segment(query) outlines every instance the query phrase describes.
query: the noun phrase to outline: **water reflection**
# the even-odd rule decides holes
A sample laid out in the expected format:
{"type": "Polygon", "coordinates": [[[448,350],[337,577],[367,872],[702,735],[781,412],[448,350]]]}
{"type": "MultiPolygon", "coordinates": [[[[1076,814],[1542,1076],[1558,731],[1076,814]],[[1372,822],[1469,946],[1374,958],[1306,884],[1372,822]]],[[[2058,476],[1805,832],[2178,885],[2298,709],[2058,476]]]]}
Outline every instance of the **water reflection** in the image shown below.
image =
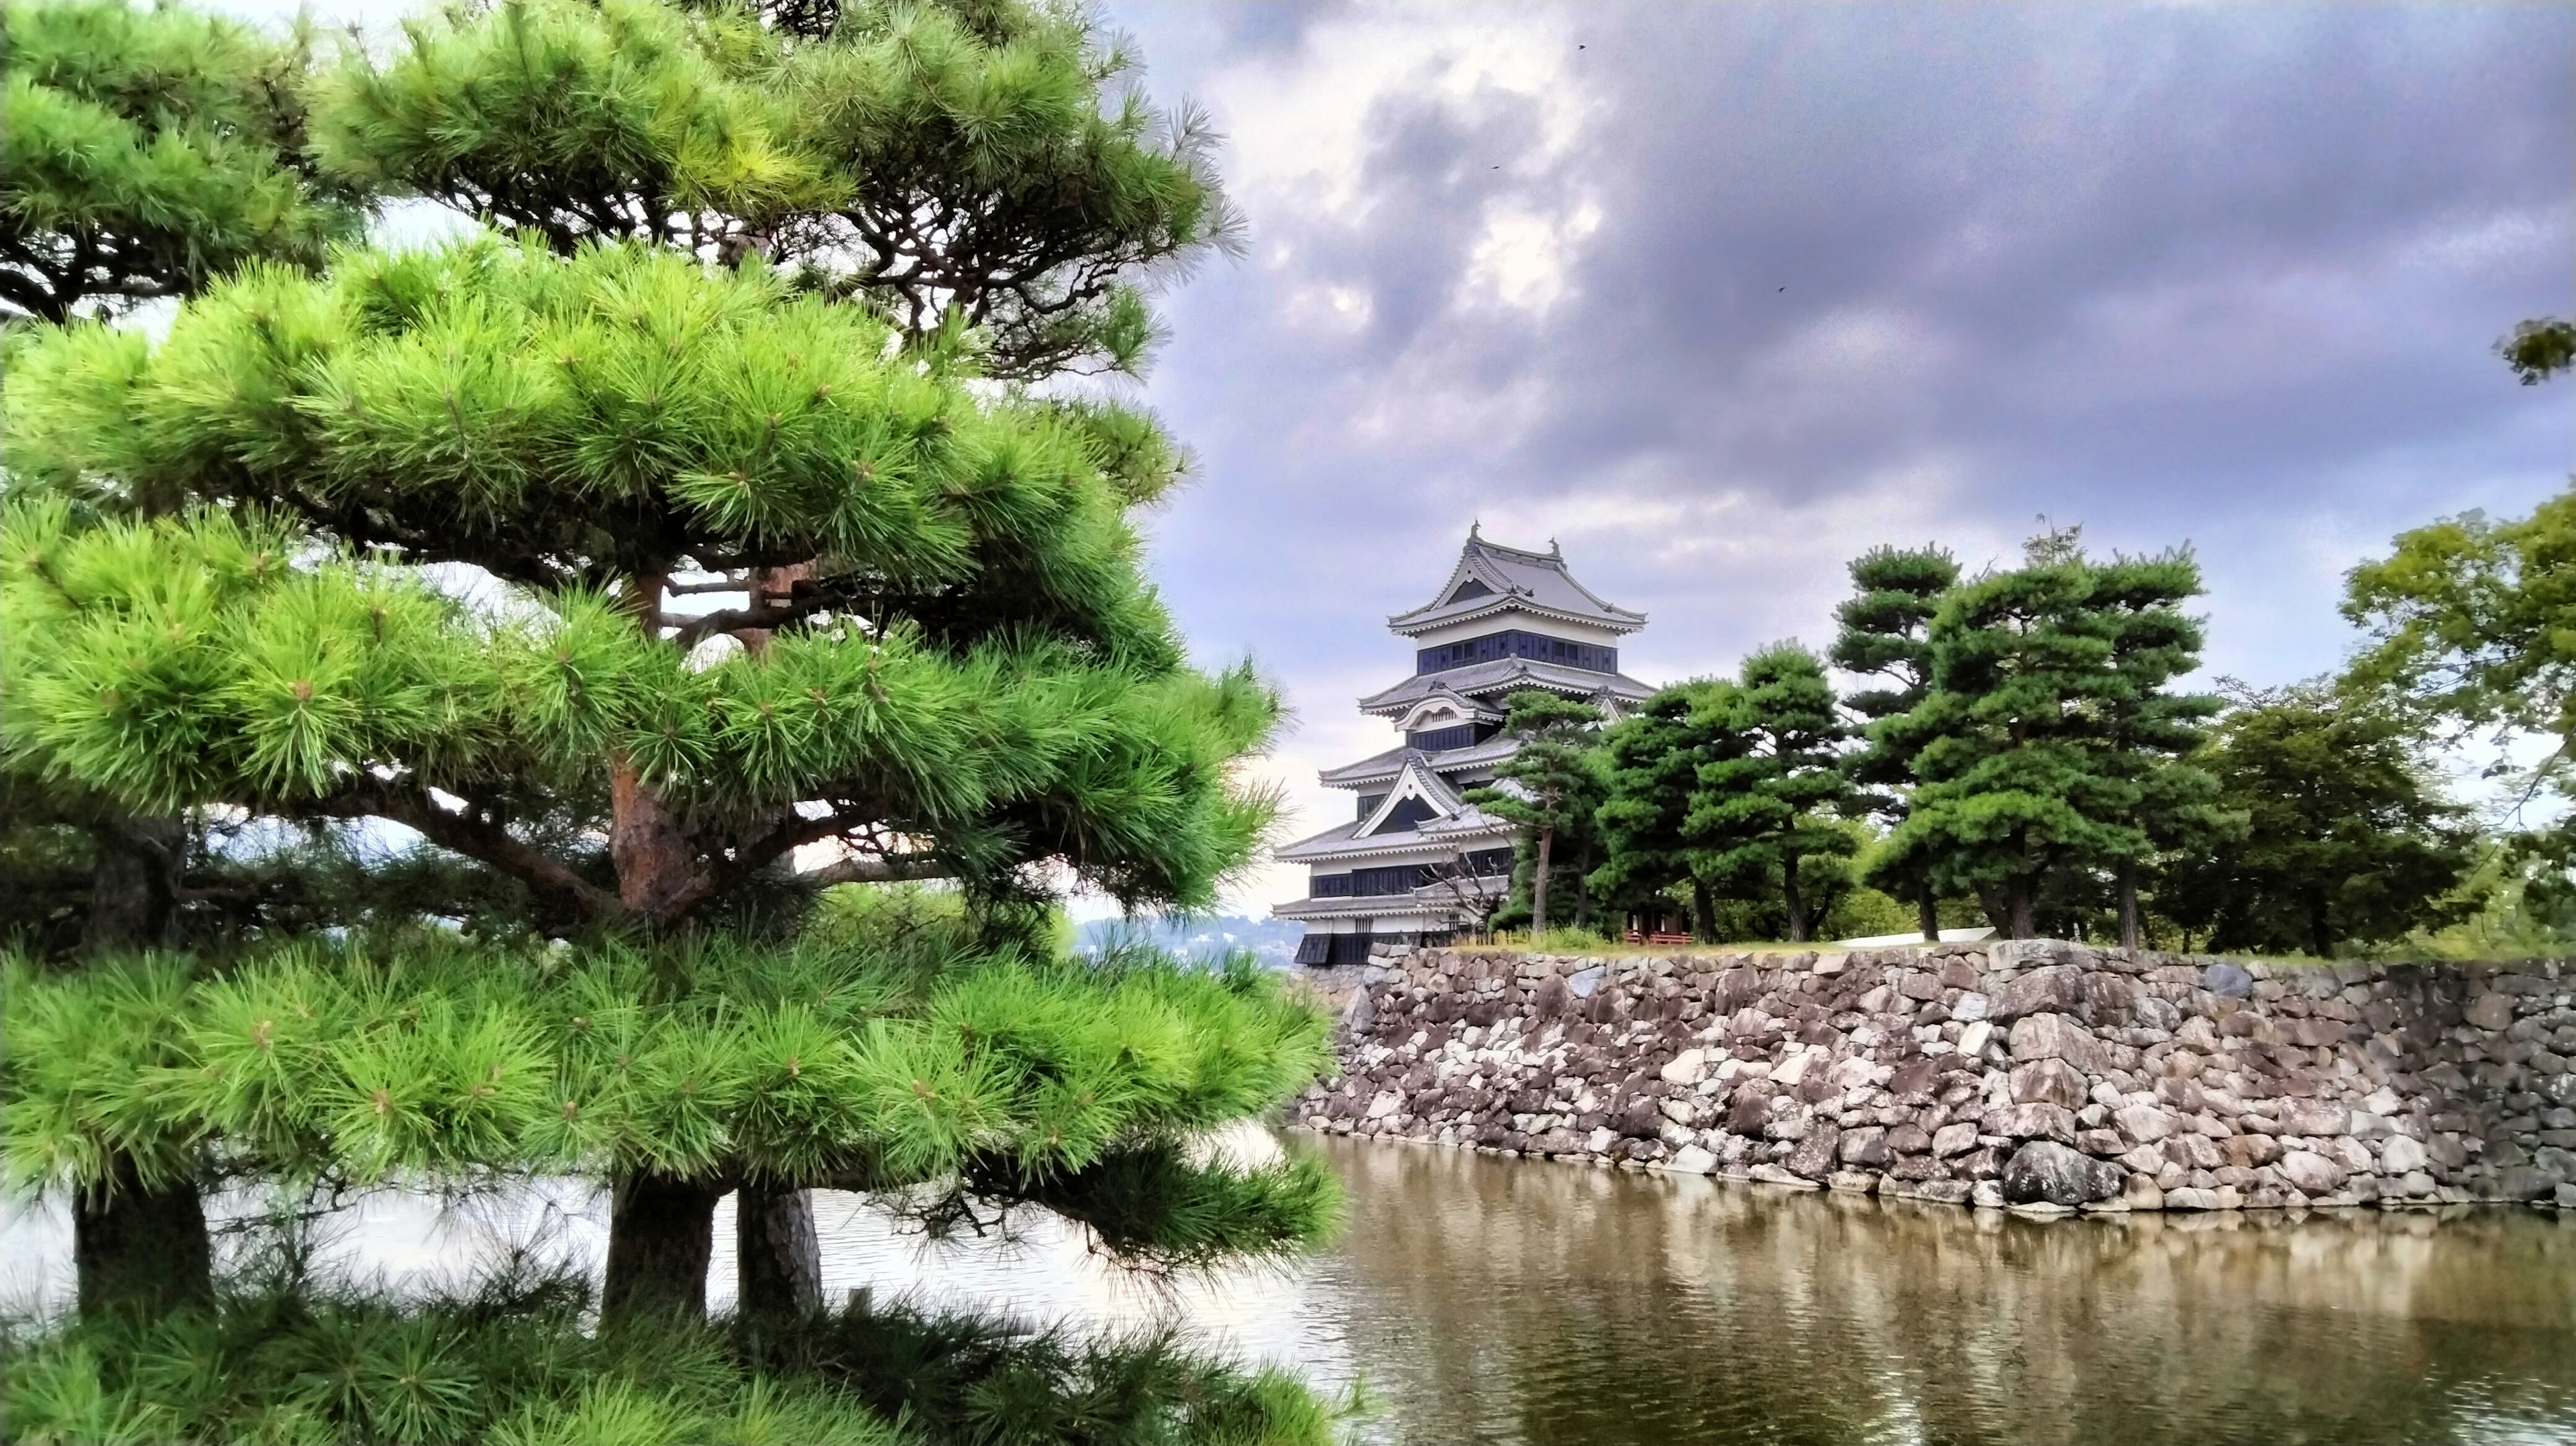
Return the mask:
{"type": "Polygon", "coordinates": [[[2424,1216],[2138,1217],[2043,1224],[1920,1206],[1463,1156],[1456,1152],[1333,1142],[1362,1214],[1344,1253],[1365,1285],[1348,1307],[1354,1353],[1390,1402],[1399,1439],[1544,1443],[1851,1442],[2567,1441],[2576,1438],[2576,1227],[2526,1213],[2488,1211],[2441,1223],[2424,1216]]]}
{"type": "MultiPolygon", "coordinates": [[[[1327,1386],[1364,1375],[1383,1414],[1368,1427],[1373,1442],[1594,1446],[1771,1443],[2567,1442],[2576,1439],[2576,1219],[2488,1209],[2441,1222],[2424,1215],[2104,1218],[2044,1225],[1953,1210],[1298,1136],[1291,1147],[1323,1149],[1349,1182],[1354,1217],[1343,1245],[1292,1273],[1243,1273],[1166,1288],[1125,1277],[1037,1218],[1016,1238],[930,1246],[858,1197],[824,1195],[819,1204],[831,1297],[860,1286],[1109,1326],[1178,1317],[1212,1340],[1292,1365],[1327,1386]]],[[[596,1270],[605,1236],[603,1202],[567,1182],[498,1199],[446,1202],[395,1192],[370,1195],[340,1222],[328,1258],[344,1274],[415,1283],[467,1274],[513,1243],[596,1270]]],[[[21,1304],[31,1289],[64,1298],[69,1246],[56,1211],[0,1217],[0,1274],[21,1304]]],[[[732,1263],[718,1259],[710,1296],[724,1304],[732,1263]]]]}

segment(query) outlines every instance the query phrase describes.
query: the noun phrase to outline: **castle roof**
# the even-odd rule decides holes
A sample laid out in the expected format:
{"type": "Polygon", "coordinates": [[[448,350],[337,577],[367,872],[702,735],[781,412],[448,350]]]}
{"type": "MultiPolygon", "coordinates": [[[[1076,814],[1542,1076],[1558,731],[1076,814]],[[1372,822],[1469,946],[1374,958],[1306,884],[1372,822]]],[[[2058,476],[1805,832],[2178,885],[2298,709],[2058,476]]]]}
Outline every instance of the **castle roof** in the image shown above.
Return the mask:
{"type": "Polygon", "coordinates": [[[1499,697],[1523,687],[1543,688],[1569,696],[1588,699],[1605,696],[1623,705],[1632,705],[1652,696],[1655,689],[1623,674],[1602,673],[1533,659],[1506,658],[1434,674],[1418,674],[1359,701],[1364,714],[1400,714],[1437,689],[1447,689],[1469,698],[1499,697]]]}
{"type": "Polygon", "coordinates": [[[1389,617],[1389,627],[1399,635],[1412,636],[1447,625],[1517,611],[1588,625],[1617,634],[1633,632],[1645,626],[1645,615],[1620,608],[1590,592],[1569,574],[1559,546],[1544,553],[1514,548],[1482,539],[1479,528],[1473,528],[1451,575],[1431,604],[1389,617]]]}

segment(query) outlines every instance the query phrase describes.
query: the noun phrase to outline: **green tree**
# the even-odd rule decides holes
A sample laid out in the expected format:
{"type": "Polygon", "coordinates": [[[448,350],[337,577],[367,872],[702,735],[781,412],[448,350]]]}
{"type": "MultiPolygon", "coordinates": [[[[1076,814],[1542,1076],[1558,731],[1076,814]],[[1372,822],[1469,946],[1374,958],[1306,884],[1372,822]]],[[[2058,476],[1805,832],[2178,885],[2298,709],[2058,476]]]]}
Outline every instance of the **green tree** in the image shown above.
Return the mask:
{"type": "MultiPolygon", "coordinates": [[[[257,272],[184,306],[165,343],[87,326],[47,336],[24,352],[7,429],[11,471],[40,483],[102,478],[173,496],[221,490],[266,506],[74,528],[68,506],[38,496],[11,503],[7,559],[10,632],[60,640],[42,652],[11,650],[6,722],[13,747],[138,809],[217,804],[270,814],[389,820],[522,882],[560,926],[671,935],[810,844],[846,854],[814,880],[942,874],[996,896],[1028,893],[1027,870],[1061,862],[1125,901],[1203,904],[1267,825],[1270,799],[1233,787],[1235,761],[1267,736],[1276,704],[1247,674],[1195,674],[1135,569],[1127,497],[1087,441],[1043,406],[975,396],[891,359],[883,327],[854,309],[791,296],[774,276],[625,244],[563,257],[486,237],[427,252],[347,257],[328,282],[257,272]],[[343,508],[450,518],[438,550],[310,558],[343,508]],[[748,563],[799,569],[795,593],[694,616],[673,611],[672,578],[748,563]],[[517,824],[553,797],[606,806],[609,876],[596,879],[517,824]],[[479,613],[432,588],[420,567],[454,558],[516,582],[514,614],[479,613]],[[757,631],[764,646],[710,656],[710,639],[757,631]]],[[[801,1164],[712,1151],[675,1167],[659,1145],[603,1159],[616,1181],[607,1302],[613,1313],[698,1307],[715,1200],[740,1180],[798,1189],[816,1183],[801,1164]]],[[[1109,1169],[1162,1146],[1141,1139],[1067,1169],[1030,1164],[1030,1188],[1109,1169]]]]}
{"type": "MultiPolygon", "coordinates": [[[[118,0],[21,0],[0,11],[7,96],[0,120],[0,319],[116,315],[151,300],[189,295],[245,260],[318,265],[331,244],[355,235],[363,219],[359,197],[312,174],[303,154],[303,80],[310,52],[302,31],[281,42],[236,22],[169,6],[146,9],[118,0]]],[[[225,927],[299,881],[277,872],[245,868],[209,845],[207,821],[179,813],[132,811],[97,790],[42,773],[0,739],[0,923],[17,944],[56,958],[180,944],[184,925],[225,927]]],[[[150,1269],[84,1269],[83,1309],[96,1311],[120,1293],[158,1304],[204,1296],[210,1286],[202,1207],[191,1182],[144,1183],[129,1160],[110,1158],[71,1202],[76,1256],[86,1268],[117,1256],[120,1242],[137,1241],[156,1261],[150,1269]]]]}
{"type": "Polygon", "coordinates": [[[1521,827],[1533,857],[1530,903],[1533,934],[1544,934],[1549,926],[1550,889],[1559,839],[1587,834],[1601,798],[1600,773],[1593,756],[1602,718],[1593,705],[1543,690],[1526,689],[1507,696],[1505,733],[1519,741],[1515,753],[1494,769],[1497,785],[1469,790],[1465,800],[1521,827]]]}
{"type": "Polygon", "coordinates": [[[332,244],[355,236],[363,219],[353,191],[315,177],[304,156],[305,37],[278,42],[239,22],[172,6],[145,9],[122,0],[16,0],[5,7],[7,107],[0,124],[0,306],[45,321],[121,311],[141,301],[189,294],[241,263],[259,258],[316,266],[332,244]]]}
{"type": "Polygon", "coordinates": [[[2553,375],[2576,367],[2576,324],[2559,318],[2536,318],[2519,323],[2513,333],[2498,343],[2497,351],[2525,385],[2535,385],[2553,375]]]}
{"type": "Polygon", "coordinates": [[[1682,826],[1704,873],[1734,889],[1780,887],[1790,942],[1806,942],[1810,936],[1808,900],[1801,889],[1801,862],[1813,857],[1847,857],[1857,849],[1849,830],[1827,817],[1848,807],[1853,793],[1834,749],[1848,734],[1820,658],[1794,641],[1763,648],[1744,660],[1739,687],[1708,695],[1714,715],[1699,726],[1715,744],[1697,769],[1682,826]]]}
{"type": "Polygon", "coordinates": [[[2204,641],[2200,623],[2180,610],[2181,602],[2202,592],[2198,566],[2186,551],[2140,559],[2122,558],[2096,567],[2095,606],[2108,614],[2115,685],[2103,691],[2098,706],[2111,765],[2123,773],[2136,792],[2125,819],[2143,839],[2144,849],[2110,857],[2119,945],[2130,950],[2144,947],[2138,878],[2157,856],[2183,852],[2205,854],[2235,839],[2244,816],[2225,805],[2217,779],[2191,757],[2206,738],[2205,722],[2224,705],[2218,696],[2170,692],[2170,681],[2197,668],[2204,641]]]}
{"type": "Polygon", "coordinates": [[[2197,629],[2178,613],[2181,602],[2199,591],[2197,568],[2186,553],[2095,563],[2084,556],[2073,531],[2051,531],[2030,542],[2023,567],[1973,578],[1947,596],[1931,624],[1932,688],[1919,707],[1882,725],[1894,744],[1913,751],[1920,779],[1909,814],[1877,857],[1873,882],[1927,872],[1937,889],[1976,894],[2006,937],[2033,937],[2043,890],[2070,872],[2130,869],[2153,855],[2169,801],[2178,820],[2204,790],[2157,779],[2158,754],[2200,705],[2157,701],[2170,680],[2196,662],[2197,629]]]}
{"type": "MultiPolygon", "coordinates": [[[[421,256],[351,256],[327,286],[265,271],[182,310],[167,342],[89,329],[47,338],[24,355],[13,400],[10,466],[52,494],[181,520],[86,529],[59,504],[19,507],[15,608],[107,651],[63,650],[11,687],[11,731],[57,775],[121,797],[210,802],[286,817],[391,820],[513,882],[548,929],[665,935],[719,927],[801,847],[844,851],[797,884],[941,873],[997,907],[1030,896],[1057,862],[1132,903],[1204,901],[1265,825],[1271,800],[1232,785],[1234,760],[1267,733],[1276,704],[1247,674],[1192,674],[1137,568],[1126,511],[1169,486],[1177,453],[1146,418],[1108,408],[974,395],[964,384],[981,359],[1028,376],[1042,359],[956,330],[887,334],[882,296],[761,264],[762,232],[876,186],[790,133],[829,101],[856,112],[907,93],[910,46],[986,72],[984,101],[1020,126],[1066,120],[1065,146],[1119,149],[1053,107],[1017,112],[1011,83],[1035,77],[1060,92],[1073,21],[1017,7],[881,12],[826,44],[787,45],[731,13],[514,5],[421,26],[381,69],[357,59],[317,101],[318,146],[335,176],[438,197],[528,227],[559,255],[482,239],[421,256]],[[459,606],[420,580],[431,564],[468,564],[510,600],[500,610],[459,606]],[[781,89],[845,44],[883,63],[845,68],[849,95],[781,89]],[[563,820],[596,822],[605,853],[565,847],[563,820]],[[58,547],[98,564],[87,574],[50,571],[58,547]],[[154,616],[162,641],[110,657],[154,616]],[[743,603],[694,612],[686,599],[729,590],[743,603]]],[[[692,1308],[716,1186],[794,1193],[790,1172],[713,1153],[678,1172],[650,1152],[613,1158],[612,1309],[692,1308]]],[[[998,147],[973,184],[1009,194],[1068,176],[1008,170],[1030,154],[998,147]]],[[[999,251],[943,259],[943,286],[984,265],[1005,288],[1024,260],[999,251]]],[[[1196,164],[1133,134],[1119,167],[1196,164]]]]}
{"type": "Polygon", "coordinates": [[[354,57],[316,103],[316,149],[332,172],[389,193],[422,195],[507,226],[534,229],[559,248],[602,237],[686,246],[711,259],[764,258],[825,295],[859,300],[919,345],[967,338],[988,375],[1030,381],[1068,370],[1135,369],[1154,333],[1144,288],[1236,243],[1240,227],[1206,158],[1212,135],[1196,113],[1159,114],[1131,84],[1135,61],[1078,9],[1010,3],[773,7],[767,31],[754,13],[720,6],[680,10],[650,0],[512,0],[414,25],[400,51],[379,66],[354,57]]]}
{"type": "Polygon", "coordinates": [[[2329,958],[2346,942],[2381,942],[2448,922],[2468,910],[2453,894],[2474,861],[2475,834],[2462,807],[2441,797],[2421,733],[2394,711],[2342,694],[2325,682],[2269,690],[2242,690],[2235,697],[2198,762],[2217,778],[2221,805],[2247,819],[2242,837],[2226,848],[2182,854],[2165,866],[2156,889],[2159,910],[2187,927],[2207,931],[2209,947],[2225,950],[2308,953],[2329,958]]]}
{"type": "Polygon", "coordinates": [[[1717,757],[1720,742],[1741,742],[1738,735],[1715,733],[1713,725],[1726,717],[1729,682],[1699,680],[1663,688],[1605,731],[1602,745],[1603,799],[1596,811],[1604,858],[1590,879],[1591,891],[1608,905],[1657,909],[1665,890],[1686,884],[1690,891],[1693,932],[1705,943],[1716,940],[1711,885],[1685,829],[1701,766],[1717,757]]]}
{"type": "MultiPolygon", "coordinates": [[[[2343,686],[2454,737],[2492,728],[2501,742],[2515,734],[2536,733],[2556,739],[2556,748],[2529,770],[2528,791],[2565,790],[2576,755],[2576,487],[2543,501],[2526,517],[2497,521],[2474,511],[2401,533],[2388,557],[2365,563],[2349,573],[2342,613],[2368,633],[2372,644],[2346,669],[2343,686]]],[[[2568,368],[2569,323],[2545,319],[2526,322],[2499,348],[2527,385],[2568,368]]],[[[2576,835],[2563,825],[2525,842],[2525,849],[2565,861],[2576,856],[2576,835]]]]}
{"type": "MultiPolygon", "coordinates": [[[[1839,630],[1830,658],[1834,666],[1878,684],[1844,697],[1843,706],[1865,720],[1862,743],[1844,756],[1847,775],[1862,791],[1861,801],[1891,828],[1903,823],[1915,777],[1913,755],[1877,725],[1919,707],[1930,690],[1932,659],[1927,630],[1942,598],[1959,580],[1959,568],[1951,552],[1934,546],[1909,549],[1881,546],[1849,564],[1855,594],[1837,607],[1839,630]]],[[[1887,876],[1887,890],[1914,902],[1918,926],[1928,942],[1939,939],[1938,898],[1927,873],[1908,880],[1887,876]]]]}

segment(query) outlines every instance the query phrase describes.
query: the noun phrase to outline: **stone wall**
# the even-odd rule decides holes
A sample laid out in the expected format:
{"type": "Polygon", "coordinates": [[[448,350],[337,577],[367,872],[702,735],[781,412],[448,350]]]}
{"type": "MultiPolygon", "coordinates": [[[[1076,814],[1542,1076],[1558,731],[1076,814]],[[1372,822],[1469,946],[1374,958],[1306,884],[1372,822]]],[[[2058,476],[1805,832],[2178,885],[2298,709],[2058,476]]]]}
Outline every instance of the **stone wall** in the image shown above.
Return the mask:
{"type": "Polygon", "coordinates": [[[1316,986],[1342,1000],[1341,1075],[1318,1084],[1291,1107],[1291,1119],[1313,1130],[2037,1211],[2529,1201],[2576,1209],[2576,968],[2556,960],[2499,965],[2263,964],[2027,941],[1883,951],[1578,958],[1466,949],[1396,953],[1316,986]]]}

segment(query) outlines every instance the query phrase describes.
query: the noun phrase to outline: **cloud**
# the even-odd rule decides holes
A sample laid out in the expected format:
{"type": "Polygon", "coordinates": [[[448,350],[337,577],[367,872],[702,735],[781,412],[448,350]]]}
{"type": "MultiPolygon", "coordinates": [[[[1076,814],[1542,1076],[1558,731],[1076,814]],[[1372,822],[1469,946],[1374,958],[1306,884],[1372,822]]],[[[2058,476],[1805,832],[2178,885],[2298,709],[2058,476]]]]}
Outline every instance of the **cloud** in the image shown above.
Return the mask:
{"type": "MultiPolygon", "coordinates": [[[[1233,138],[1222,164],[1253,225],[1250,258],[1206,273],[1167,299],[1174,337],[1144,394],[1202,457],[1202,483],[1156,520],[1156,571],[1207,657],[1251,654],[1286,685],[1302,720],[1271,764],[1314,829],[1348,810],[1310,775],[1393,741],[1350,700],[1406,671],[1410,654],[1382,623],[1435,588],[1471,518],[1507,541],[1559,539],[1590,586],[1654,617],[1624,655],[1650,681],[1732,668],[1745,650],[1779,636],[1826,637],[1846,560],[1876,542],[1945,541],[1972,565],[2009,557],[2042,513],[2111,548],[2194,545],[2210,574],[2211,668],[2274,682],[2334,667],[2352,640],[2333,610],[2342,572],[2401,528],[2470,505],[2516,509],[2564,483],[2571,449],[2565,389],[2520,389],[2487,349],[2516,320],[2576,303],[2576,11],[2542,7],[1580,6],[1220,8],[1111,3],[1155,63],[1153,91],[1204,103],[1233,138]]],[[[1297,893],[1294,871],[1276,870],[1247,901],[1297,893]]]]}

